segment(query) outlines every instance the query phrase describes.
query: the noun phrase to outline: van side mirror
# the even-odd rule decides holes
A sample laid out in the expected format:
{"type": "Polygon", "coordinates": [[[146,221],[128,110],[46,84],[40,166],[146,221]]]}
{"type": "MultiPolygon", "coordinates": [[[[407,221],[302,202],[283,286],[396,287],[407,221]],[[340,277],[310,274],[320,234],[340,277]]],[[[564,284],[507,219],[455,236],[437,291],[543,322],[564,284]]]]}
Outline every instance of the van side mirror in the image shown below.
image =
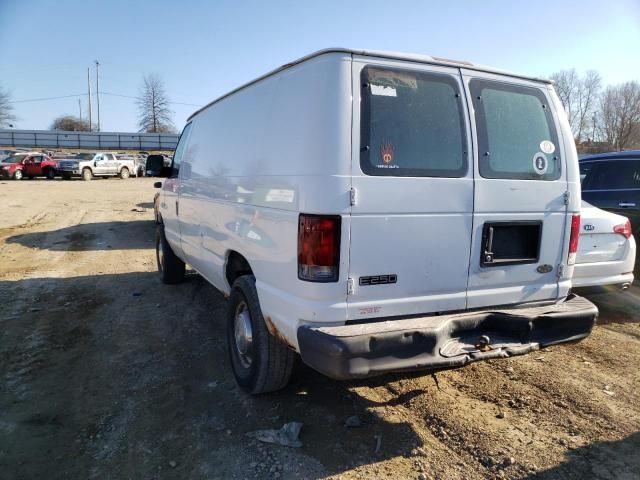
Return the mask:
{"type": "Polygon", "coordinates": [[[162,188],[162,182],[155,182],[154,184],[154,188],[162,188]]]}

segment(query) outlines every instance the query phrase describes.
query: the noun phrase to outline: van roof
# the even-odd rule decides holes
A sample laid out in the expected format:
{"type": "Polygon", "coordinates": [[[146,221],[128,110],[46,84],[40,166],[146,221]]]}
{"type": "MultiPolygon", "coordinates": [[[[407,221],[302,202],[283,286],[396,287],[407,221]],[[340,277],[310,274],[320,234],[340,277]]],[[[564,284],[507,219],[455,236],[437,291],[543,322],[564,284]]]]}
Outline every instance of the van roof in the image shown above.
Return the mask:
{"type": "Polygon", "coordinates": [[[465,61],[448,59],[448,58],[408,53],[386,51],[355,49],[337,47],[319,50],[283,65],[253,80],[248,82],[229,92],[215,99],[191,114],[187,120],[188,122],[199,113],[215,103],[263,79],[311,59],[327,53],[345,53],[349,54],[382,58],[395,59],[434,65],[448,66],[486,72],[551,84],[553,83],[551,80],[542,78],[517,74],[465,61]]]}

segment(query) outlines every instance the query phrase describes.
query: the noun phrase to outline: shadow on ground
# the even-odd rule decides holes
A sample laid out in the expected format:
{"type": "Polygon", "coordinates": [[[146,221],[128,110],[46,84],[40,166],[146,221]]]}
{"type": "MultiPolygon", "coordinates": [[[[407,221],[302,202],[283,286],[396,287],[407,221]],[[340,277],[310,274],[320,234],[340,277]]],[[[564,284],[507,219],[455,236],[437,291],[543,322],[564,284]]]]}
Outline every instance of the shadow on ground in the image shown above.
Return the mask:
{"type": "Polygon", "coordinates": [[[136,220],[134,221],[118,221],[91,223],[85,223],[46,232],[34,232],[12,236],[6,239],[7,244],[18,244],[28,248],[56,251],[86,251],[154,248],[155,221],[151,220],[136,220]]]}
{"type": "MultiPolygon", "coordinates": [[[[131,273],[67,278],[40,278],[0,282],[1,322],[3,328],[0,344],[0,377],[7,380],[0,389],[0,469],[10,478],[71,478],[108,476],[117,471],[119,477],[154,478],[174,460],[178,466],[170,472],[178,478],[241,478],[258,476],[265,479],[274,458],[297,479],[296,469],[305,468],[299,474],[310,479],[346,471],[357,465],[371,464],[404,454],[423,443],[410,425],[400,421],[389,421],[366,410],[378,406],[350,391],[351,384],[333,381],[300,365],[290,386],[281,392],[252,398],[238,389],[231,373],[224,338],[225,299],[197,275],[190,275],[185,283],[171,287],[160,284],[156,273],[131,273]],[[296,450],[265,444],[261,446],[244,434],[258,429],[277,428],[293,420],[305,423],[301,436],[305,448],[296,450]],[[345,418],[357,414],[363,419],[361,428],[344,428],[345,418]],[[382,442],[376,453],[378,435],[382,442]]],[[[392,397],[391,405],[406,402],[422,391],[392,397]]]]}
{"type": "Polygon", "coordinates": [[[527,478],[539,480],[545,480],[560,479],[564,480],[575,479],[606,478],[624,480],[638,479],[640,475],[640,431],[619,441],[603,442],[598,442],[567,452],[567,461],[554,468],[533,475],[527,478]]]}
{"type": "Polygon", "coordinates": [[[599,313],[598,324],[621,323],[640,323],[640,317],[637,312],[640,312],[640,287],[633,285],[628,290],[622,291],[613,287],[598,287],[575,289],[575,293],[585,297],[591,301],[598,307],[599,313]]]}

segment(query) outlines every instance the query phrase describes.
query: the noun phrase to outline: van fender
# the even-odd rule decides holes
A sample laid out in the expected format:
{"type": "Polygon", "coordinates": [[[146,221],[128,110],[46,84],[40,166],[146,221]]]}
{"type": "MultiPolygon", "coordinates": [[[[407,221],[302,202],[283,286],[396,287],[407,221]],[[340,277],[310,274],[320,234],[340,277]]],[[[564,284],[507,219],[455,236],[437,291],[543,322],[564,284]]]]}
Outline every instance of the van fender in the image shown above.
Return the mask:
{"type": "MultiPolygon", "coordinates": [[[[245,256],[241,253],[235,250],[229,250],[225,253],[224,270],[224,280],[227,288],[227,292],[222,292],[228,297],[231,291],[232,285],[237,278],[244,275],[254,275],[254,271],[245,256]]],[[[256,287],[256,292],[258,296],[258,301],[265,323],[267,330],[271,336],[281,343],[295,350],[295,348],[282,332],[278,328],[271,314],[263,310],[258,289],[256,287]]]]}

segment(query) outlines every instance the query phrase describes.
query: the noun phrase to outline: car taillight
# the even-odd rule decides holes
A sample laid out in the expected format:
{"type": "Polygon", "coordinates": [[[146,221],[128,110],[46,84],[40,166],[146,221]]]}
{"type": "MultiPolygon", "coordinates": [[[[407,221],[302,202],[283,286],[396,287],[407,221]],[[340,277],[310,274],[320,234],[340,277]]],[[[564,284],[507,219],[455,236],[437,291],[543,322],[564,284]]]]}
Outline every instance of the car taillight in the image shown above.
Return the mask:
{"type": "Polygon", "coordinates": [[[573,215],[571,221],[571,227],[569,244],[568,265],[572,265],[575,264],[577,254],[579,237],[580,225],[580,215],[573,215]]]}
{"type": "Polygon", "coordinates": [[[327,216],[300,214],[299,218],[298,239],[298,278],[305,281],[322,282],[334,282],[338,281],[341,216],[327,216]]]}
{"type": "Polygon", "coordinates": [[[631,227],[631,223],[628,219],[625,224],[617,225],[613,228],[614,233],[622,235],[627,239],[632,235],[631,227]]]}

